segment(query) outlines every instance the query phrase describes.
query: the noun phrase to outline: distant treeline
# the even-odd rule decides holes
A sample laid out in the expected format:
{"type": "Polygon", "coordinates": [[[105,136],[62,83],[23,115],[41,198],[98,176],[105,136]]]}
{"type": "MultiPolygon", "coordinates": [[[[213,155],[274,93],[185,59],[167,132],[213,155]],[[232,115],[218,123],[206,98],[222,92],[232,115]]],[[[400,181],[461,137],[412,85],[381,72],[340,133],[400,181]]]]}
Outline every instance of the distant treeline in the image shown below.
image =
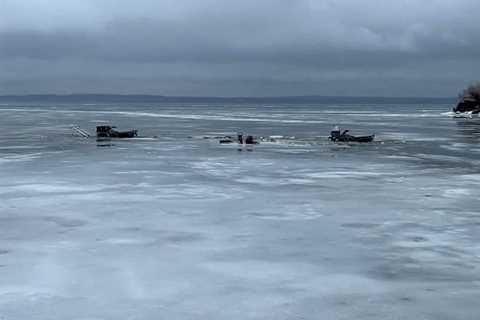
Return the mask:
{"type": "Polygon", "coordinates": [[[455,102],[455,98],[451,98],[405,97],[346,97],[324,96],[296,96],[274,97],[191,97],[171,96],[149,95],[121,95],[99,94],[72,94],[69,95],[0,95],[0,102],[5,103],[197,103],[201,104],[218,103],[240,103],[277,104],[308,104],[312,103],[329,104],[433,104],[437,103],[444,104],[450,104],[455,102]]]}

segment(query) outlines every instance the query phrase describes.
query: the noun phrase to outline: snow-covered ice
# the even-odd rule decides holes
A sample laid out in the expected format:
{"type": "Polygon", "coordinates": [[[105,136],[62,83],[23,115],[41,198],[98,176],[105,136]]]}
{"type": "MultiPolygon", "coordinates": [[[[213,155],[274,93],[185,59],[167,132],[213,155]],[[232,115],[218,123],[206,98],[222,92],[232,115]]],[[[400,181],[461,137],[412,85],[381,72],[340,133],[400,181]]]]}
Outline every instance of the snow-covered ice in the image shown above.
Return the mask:
{"type": "Polygon", "coordinates": [[[480,119],[449,118],[441,114],[448,106],[424,105],[315,106],[133,105],[55,105],[17,106],[12,104],[0,108],[0,209],[0,319],[325,319],[478,319],[480,292],[480,169],[479,165],[480,119]],[[104,144],[71,135],[74,124],[93,133],[96,124],[106,122],[125,129],[136,128],[141,135],[159,137],[151,140],[120,141],[104,144]],[[214,139],[200,139],[218,132],[234,134],[239,131],[260,136],[296,136],[287,143],[267,143],[247,148],[220,145],[214,139]],[[335,123],[355,134],[377,134],[378,142],[364,145],[340,146],[329,143],[326,137],[335,123]]]}

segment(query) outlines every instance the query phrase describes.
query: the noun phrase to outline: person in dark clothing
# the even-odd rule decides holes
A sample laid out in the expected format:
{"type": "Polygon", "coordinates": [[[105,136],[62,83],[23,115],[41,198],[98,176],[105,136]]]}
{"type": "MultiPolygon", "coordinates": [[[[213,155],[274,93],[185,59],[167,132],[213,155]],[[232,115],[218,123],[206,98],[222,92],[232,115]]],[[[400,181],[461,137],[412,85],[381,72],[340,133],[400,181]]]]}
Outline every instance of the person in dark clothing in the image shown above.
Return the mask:
{"type": "Polygon", "coordinates": [[[254,144],[258,143],[254,140],[253,136],[249,135],[248,135],[245,140],[245,144],[254,144]]]}

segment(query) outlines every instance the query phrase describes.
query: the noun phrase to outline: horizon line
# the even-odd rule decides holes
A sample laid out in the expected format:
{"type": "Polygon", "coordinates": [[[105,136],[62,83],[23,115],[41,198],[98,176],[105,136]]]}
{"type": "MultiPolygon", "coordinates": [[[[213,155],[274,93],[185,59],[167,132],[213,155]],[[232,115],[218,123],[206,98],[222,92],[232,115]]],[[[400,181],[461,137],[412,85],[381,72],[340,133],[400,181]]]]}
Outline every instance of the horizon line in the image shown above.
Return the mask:
{"type": "Polygon", "coordinates": [[[200,99],[280,99],[285,98],[289,99],[296,98],[359,98],[363,99],[367,98],[378,99],[433,99],[440,100],[455,99],[455,96],[442,96],[438,97],[432,96],[387,96],[365,95],[322,95],[318,94],[304,95],[291,95],[269,96],[231,96],[187,95],[170,95],[154,94],[132,93],[31,93],[27,94],[0,94],[0,98],[43,97],[60,97],[58,98],[67,97],[90,97],[94,96],[105,97],[139,97],[162,98],[172,99],[173,98],[200,99]]]}

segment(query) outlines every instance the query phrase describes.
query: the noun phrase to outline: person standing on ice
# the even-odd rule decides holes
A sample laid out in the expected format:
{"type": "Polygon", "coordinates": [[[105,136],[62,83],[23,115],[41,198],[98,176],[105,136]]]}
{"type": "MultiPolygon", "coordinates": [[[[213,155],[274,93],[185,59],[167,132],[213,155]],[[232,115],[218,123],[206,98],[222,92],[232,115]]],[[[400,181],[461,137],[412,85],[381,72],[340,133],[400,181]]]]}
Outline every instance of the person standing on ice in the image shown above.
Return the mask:
{"type": "Polygon", "coordinates": [[[330,139],[335,141],[337,138],[341,136],[341,133],[339,128],[338,125],[335,125],[331,132],[330,137],[330,139]]]}
{"type": "Polygon", "coordinates": [[[243,133],[238,133],[237,136],[238,142],[239,144],[243,144],[243,133]]]}

